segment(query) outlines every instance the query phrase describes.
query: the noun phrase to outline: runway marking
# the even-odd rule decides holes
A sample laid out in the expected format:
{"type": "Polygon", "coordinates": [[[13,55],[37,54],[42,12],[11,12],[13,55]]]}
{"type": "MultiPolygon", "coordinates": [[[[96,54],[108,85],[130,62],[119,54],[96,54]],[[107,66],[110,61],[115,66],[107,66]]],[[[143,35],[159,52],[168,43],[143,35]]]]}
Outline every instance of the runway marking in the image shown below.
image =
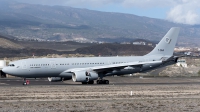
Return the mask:
{"type": "Polygon", "coordinates": [[[5,83],[4,83],[0,83],[0,85],[10,85],[5,83]]]}

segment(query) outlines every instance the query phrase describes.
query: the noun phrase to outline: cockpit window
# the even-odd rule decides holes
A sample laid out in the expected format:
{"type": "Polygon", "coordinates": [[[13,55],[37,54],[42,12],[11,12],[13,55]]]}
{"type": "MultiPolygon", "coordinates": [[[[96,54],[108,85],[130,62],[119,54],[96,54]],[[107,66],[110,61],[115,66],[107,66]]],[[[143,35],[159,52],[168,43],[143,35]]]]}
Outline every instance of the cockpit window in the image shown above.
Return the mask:
{"type": "Polygon", "coordinates": [[[14,64],[9,64],[8,66],[12,67],[16,66],[14,64]]]}

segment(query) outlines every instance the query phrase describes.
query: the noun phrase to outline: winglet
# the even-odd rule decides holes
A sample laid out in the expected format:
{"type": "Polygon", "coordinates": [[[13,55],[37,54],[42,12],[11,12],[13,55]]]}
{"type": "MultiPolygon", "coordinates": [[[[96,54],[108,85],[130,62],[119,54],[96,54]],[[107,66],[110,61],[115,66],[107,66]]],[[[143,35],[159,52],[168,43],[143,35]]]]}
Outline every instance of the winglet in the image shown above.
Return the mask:
{"type": "Polygon", "coordinates": [[[168,56],[172,56],[173,54],[174,49],[176,44],[180,29],[179,27],[172,27],[162,39],[152,51],[148,54],[146,55],[157,55],[168,56]]]}

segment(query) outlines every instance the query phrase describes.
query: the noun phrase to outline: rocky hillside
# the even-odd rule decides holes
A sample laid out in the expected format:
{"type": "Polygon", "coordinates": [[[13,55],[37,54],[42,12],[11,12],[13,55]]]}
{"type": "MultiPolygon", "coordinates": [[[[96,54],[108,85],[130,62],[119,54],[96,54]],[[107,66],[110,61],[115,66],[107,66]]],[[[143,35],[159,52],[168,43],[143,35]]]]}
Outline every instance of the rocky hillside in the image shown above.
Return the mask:
{"type": "Polygon", "coordinates": [[[152,76],[157,76],[172,77],[187,77],[200,76],[200,58],[198,57],[184,57],[180,59],[185,59],[187,64],[187,67],[179,66],[178,66],[175,64],[167,67],[154,70],[146,74],[138,74],[136,75],[152,76]]]}
{"type": "Polygon", "coordinates": [[[0,58],[3,58],[8,57],[6,58],[13,57],[21,57],[32,56],[33,54],[37,56],[45,56],[53,54],[61,55],[66,54],[80,54],[89,55],[91,54],[97,56],[101,55],[103,56],[107,56],[126,55],[142,55],[146,54],[153,49],[153,47],[142,45],[122,44],[114,44],[110,43],[104,44],[86,43],[70,42],[71,41],[65,42],[50,42],[30,41],[20,41],[10,38],[8,38],[4,36],[0,36],[0,58]]]}
{"type": "Polygon", "coordinates": [[[3,48],[16,49],[23,49],[24,47],[19,44],[17,44],[8,39],[4,38],[6,37],[0,36],[0,47],[3,48]]]}
{"type": "Polygon", "coordinates": [[[130,55],[144,55],[150,52],[153,48],[153,47],[141,45],[124,44],[98,44],[100,45],[88,46],[90,47],[79,48],[76,50],[74,51],[80,54],[92,54],[97,56],[99,55],[110,56],[123,55],[127,55],[125,56],[130,55]]]}

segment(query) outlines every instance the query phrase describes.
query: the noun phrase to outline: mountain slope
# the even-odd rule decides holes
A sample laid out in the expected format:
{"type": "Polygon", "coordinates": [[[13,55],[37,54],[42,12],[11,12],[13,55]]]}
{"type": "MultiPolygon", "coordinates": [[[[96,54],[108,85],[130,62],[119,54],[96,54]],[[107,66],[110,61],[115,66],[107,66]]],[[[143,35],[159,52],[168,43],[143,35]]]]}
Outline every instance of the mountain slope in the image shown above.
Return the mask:
{"type": "Polygon", "coordinates": [[[172,23],[164,20],[156,19],[128,14],[116,13],[103,12],[69,7],[57,6],[34,5],[15,2],[4,1],[0,1],[0,32],[6,34],[12,35],[21,38],[35,38],[43,40],[47,40],[66,41],[70,40],[77,41],[84,41],[88,42],[93,41],[108,39],[113,41],[114,43],[116,39],[122,38],[126,41],[131,39],[140,38],[154,40],[159,41],[164,35],[170,28],[170,27],[177,26],[181,27],[180,42],[191,41],[190,37],[191,38],[200,38],[200,27],[196,26],[192,26],[172,23]]]}
{"type": "Polygon", "coordinates": [[[5,37],[0,35],[0,48],[4,48],[17,49],[23,49],[24,47],[18,44],[11,41],[5,37]]]}

